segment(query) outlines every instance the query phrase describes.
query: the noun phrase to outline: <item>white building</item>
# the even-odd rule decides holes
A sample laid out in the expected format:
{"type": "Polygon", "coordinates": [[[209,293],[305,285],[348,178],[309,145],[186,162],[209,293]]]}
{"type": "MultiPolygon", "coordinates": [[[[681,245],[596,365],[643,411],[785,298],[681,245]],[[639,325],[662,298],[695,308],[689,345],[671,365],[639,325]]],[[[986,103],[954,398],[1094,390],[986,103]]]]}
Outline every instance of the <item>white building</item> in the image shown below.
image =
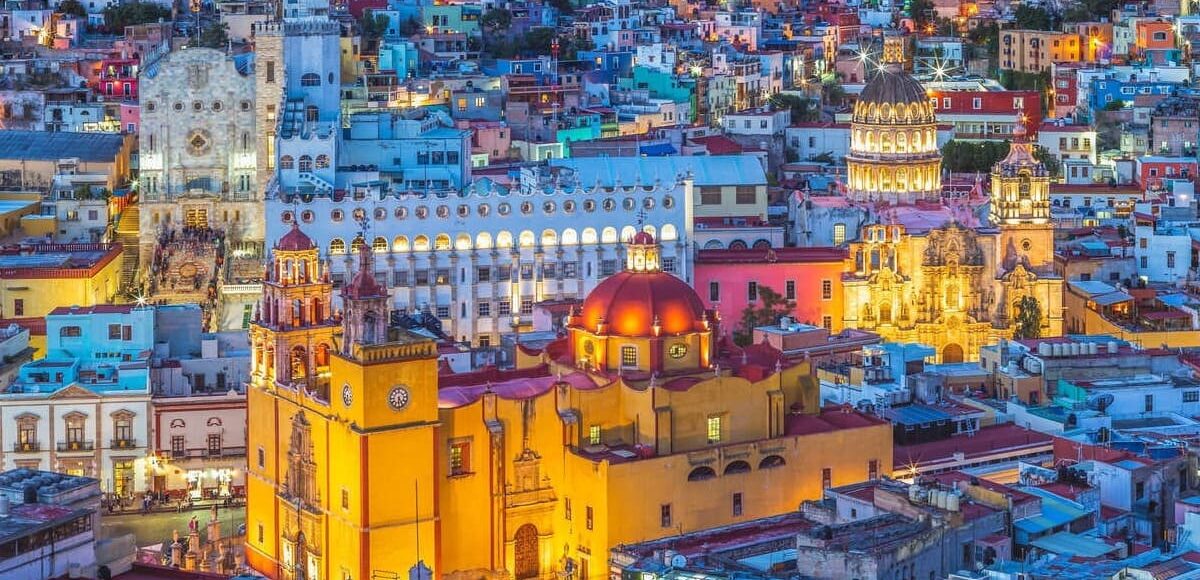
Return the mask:
{"type": "Polygon", "coordinates": [[[1139,276],[1150,282],[1180,282],[1188,279],[1191,262],[1193,238],[1200,238],[1200,223],[1180,224],[1163,223],[1154,225],[1137,225],[1134,229],[1135,240],[1134,255],[1139,276]]]}

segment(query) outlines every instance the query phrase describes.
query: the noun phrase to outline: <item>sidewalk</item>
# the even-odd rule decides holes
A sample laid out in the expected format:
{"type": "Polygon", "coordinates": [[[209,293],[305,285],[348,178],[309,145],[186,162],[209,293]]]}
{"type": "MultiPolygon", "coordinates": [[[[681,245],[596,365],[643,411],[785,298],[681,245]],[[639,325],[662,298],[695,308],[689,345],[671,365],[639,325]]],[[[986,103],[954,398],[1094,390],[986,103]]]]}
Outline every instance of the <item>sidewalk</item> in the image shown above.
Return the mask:
{"type": "Polygon", "coordinates": [[[209,499],[193,500],[190,505],[185,503],[182,509],[179,508],[179,502],[157,503],[152,505],[148,512],[144,512],[141,507],[141,502],[138,498],[131,501],[129,506],[115,508],[111,512],[105,507],[101,508],[101,515],[132,515],[144,513],[169,513],[185,512],[201,510],[206,511],[211,510],[212,506],[216,505],[219,511],[230,508],[245,507],[245,498],[235,498],[228,503],[223,499],[209,499]]]}

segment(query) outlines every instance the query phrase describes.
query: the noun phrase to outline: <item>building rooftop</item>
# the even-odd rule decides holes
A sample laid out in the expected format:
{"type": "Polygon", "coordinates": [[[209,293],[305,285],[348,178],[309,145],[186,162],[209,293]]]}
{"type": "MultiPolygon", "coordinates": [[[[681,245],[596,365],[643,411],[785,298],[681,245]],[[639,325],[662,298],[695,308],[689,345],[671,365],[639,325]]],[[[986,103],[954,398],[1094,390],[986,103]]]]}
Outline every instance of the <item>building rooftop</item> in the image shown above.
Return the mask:
{"type": "Polygon", "coordinates": [[[118,134],[94,132],[69,132],[0,130],[0,159],[51,161],[67,158],[78,158],[82,161],[95,162],[112,161],[125,146],[126,136],[118,134]]]}
{"type": "Polygon", "coordinates": [[[767,179],[761,162],[753,156],[672,156],[668,157],[605,157],[570,159],[552,159],[549,164],[553,167],[566,167],[574,170],[579,183],[589,186],[598,184],[604,187],[612,187],[619,181],[625,188],[638,184],[649,186],[658,181],[669,184],[691,172],[695,186],[746,185],[766,185],[767,179]]]}
{"type": "Polygon", "coordinates": [[[1033,452],[1044,449],[1047,453],[1051,450],[1052,436],[1008,423],[981,428],[974,436],[960,435],[946,439],[910,445],[897,445],[894,449],[894,469],[902,471],[914,465],[920,468],[955,458],[956,454],[961,454],[964,459],[978,458],[988,455],[1024,451],[1033,452]]]}

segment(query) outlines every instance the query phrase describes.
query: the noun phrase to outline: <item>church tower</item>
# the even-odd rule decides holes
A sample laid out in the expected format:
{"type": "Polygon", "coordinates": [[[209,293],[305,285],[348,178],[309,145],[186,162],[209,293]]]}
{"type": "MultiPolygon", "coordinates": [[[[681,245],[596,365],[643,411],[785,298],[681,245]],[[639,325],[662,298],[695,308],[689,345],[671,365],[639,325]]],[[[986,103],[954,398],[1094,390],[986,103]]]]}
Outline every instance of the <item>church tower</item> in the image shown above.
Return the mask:
{"type": "Polygon", "coordinates": [[[992,224],[1001,230],[998,247],[1000,262],[1010,267],[1018,260],[1037,270],[1053,263],[1053,228],[1050,217],[1049,175],[1044,165],[1034,157],[1033,146],[1022,123],[1016,128],[1008,155],[995,165],[991,174],[992,181],[989,217],[992,224]]]}

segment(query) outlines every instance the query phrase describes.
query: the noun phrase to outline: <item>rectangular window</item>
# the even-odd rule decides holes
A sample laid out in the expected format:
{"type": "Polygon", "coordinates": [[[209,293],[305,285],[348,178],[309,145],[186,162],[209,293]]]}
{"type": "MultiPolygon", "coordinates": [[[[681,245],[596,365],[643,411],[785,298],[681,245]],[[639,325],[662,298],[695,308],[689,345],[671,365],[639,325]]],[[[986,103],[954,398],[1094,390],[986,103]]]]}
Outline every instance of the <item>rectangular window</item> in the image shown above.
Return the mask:
{"type": "Polygon", "coordinates": [[[122,328],[122,334],[121,339],[124,341],[128,341],[132,340],[132,326],[128,325],[124,325],[122,328]]]}
{"type": "MultiPolygon", "coordinates": [[[[183,457],[186,453],[185,440],[185,436],[171,436],[171,449],[173,457],[183,457]]],[[[263,462],[260,459],[260,468],[263,462]]]]}
{"type": "Polygon", "coordinates": [[[222,434],[210,434],[207,438],[207,447],[209,455],[220,455],[222,451],[222,434]]]}
{"type": "Polygon", "coordinates": [[[568,497],[564,497],[564,518],[568,521],[572,520],[572,508],[571,499],[568,497]]]}
{"type": "Polygon", "coordinates": [[[14,299],[13,308],[13,316],[19,317],[24,316],[24,299],[14,299]]]}
{"type": "Polygon", "coordinates": [[[268,61],[266,64],[266,83],[273,83],[275,80],[275,65],[274,61],[268,61]]]}
{"type": "Polygon", "coordinates": [[[451,476],[465,475],[470,473],[470,441],[453,441],[450,443],[449,456],[449,468],[451,476]]]}
{"type": "Polygon", "coordinates": [[[602,260],[600,266],[600,276],[605,277],[610,276],[616,273],[617,267],[617,260],[602,260]]]}
{"type": "Polygon", "coordinates": [[[1145,482],[1137,482],[1135,488],[1135,495],[1137,500],[1142,500],[1145,496],[1145,482]]]}
{"type": "Polygon", "coordinates": [[[264,541],[264,527],[261,523],[257,523],[257,540],[261,545],[264,541]]]}
{"type": "Polygon", "coordinates": [[[530,263],[524,263],[520,265],[520,276],[521,280],[529,280],[533,279],[534,268],[534,264],[530,263]]]}
{"type": "Polygon", "coordinates": [[[511,281],[511,277],[512,273],[511,265],[501,265],[497,267],[496,281],[511,281]]]}
{"type": "Polygon", "coordinates": [[[490,316],[491,308],[491,303],[485,301],[477,304],[477,308],[478,316],[483,317],[490,316]]]}
{"type": "Polygon", "coordinates": [[[1153,412],[1154,408],[1154,394],[1145,394],[1144,397],[1144,412],[1153,412]]]}
{"type": "Polygon", "coordinates": [[[520,315],[531,315],[533,308],[533,303],[532,299],[522,299],[520,305],[520,315]]]}
{"type": "Polygon", "coordinates": [[[665,528],[670,528],[672,524],[671,504],[662,504],[660,507],[660,527],[665,528]]]}
{"type": "Polygon", "coordinates": [[[119,340],[121,336],[121,325],[117,324],[109,324],[108,327],[108,336],[109,340],[119,340]]]}
{"type": "Polygon", "coordinates": [[[756,186],[736,186],[735,202],[740,205],[747,205],[756,203],[757,196],[756,194],[756,186]]]}
{"type": "Polygon", "coordinates": [[[732,494],[732,516],[737,517],[743,515],[743,497],[742,493],[738,492],[732,494]]]}
{"type": "Polygon", "coordinates": [[[822,318],[822,326],[827,330],[832,330],[832,317],[828,315],[824,315],[822,318]]]}
{"type": "Polygon", "coordinates": [[[638,364],[637,350],[635,346],[627,345],[621,347],[621,367],[636,367],[638,364]]]}
{"type": "Polygon", "coordinates": [[[550,280],[556,278],[556,264],[552,262],[550,263],[543,263],[542,268],[542,279],[550,280]]]}
{"type": "Polygon", "coordinates": [[[710,444],[720,443],[722,439],[722,417],[717,415],[707,417],[706,428],[707,442],[710,444]]]}
{"type": "Polygon", "coordinates": [[[260,446],[257,450],[257,456],[258,464],[259,468],[265,468],[265,452],[264,448],[260,446]]]}
{"type": "Polygon", "coordinates": [[[710,302],[719,302],[720,298],[720,286],[719,282],[715,281],[709,281],[709,298],[710,302]]]}
{"type": "Polygon", "coordinates": [[[672,273],[676,273],[676,258],[672,257],[662,258],[662,268],[664,272],[672,273]]]}
{"type": "Polygon", "coordinates": [[[833,236],[832,241],[833,245],[840,245],[845,242],[846,236],[846,224],[838,223],[833,226],[833,236]]]}
{"type": "Polygon", "coordinates": [[[498,314],[501,316],[507,316],[511,315],[511,302],[508,300],[500,300],[498,307],[498,314]]]}
{"type": "Polygon", "coordinates": [[[874,480],[878,479],[879,475],[879,464],[878,460],[869,460],[868,469],[868,480],[874,480]]]}
{"type": "Polygon", "coordinates": [[[577,262],[563,262],[563,274],[564,278],[570,279],[574,279],[578,277],[578,266],[577,262]]]}
{"type": "Polygon", "coordinates": [[[978,110],[982,108],[982,99],[977,97],[972,99],[972,108],[976,110],[978,110]]]}
{"type": "Polygon", "coordinates": [[[1173,251],[1167,251],[1166,254],[1166,266],[1169,268],[1175,268],[1175,259],[1176,253],[1173,251]]]}
{"type": "Polygon", "coordinates": [[[822,489],[828,489],[832,487],[832,469],[827,467],[822,469],[822,489]]]}
{"type": "Polygon", "coordinates": [[[1183,402],[1187,403],[1191,403],[1200,402],[1200,391],[1183,391],[1183,402]]]}
{"type": "Polygon", "coordinates": [[[722,201],[721,187],[703,186],[698,189],[700,189],[700,197],[701,205],[720,205],[722,201]]]}
{"type": "Polygon", "coordinates": [[[1139,259],[1139,268],[1144,269],[1148,268],[1148,260],[1147,256],[1140,256],[1139,259]]]}
{"type": "Polygon", "coordinates": [[[479,282],[486,283],[491,281],[491,268],[486,266],[481,267],[476,267],[476,281],[479,282]]]}
{"type": "Polygon", "coordinates": [[[594,521],[593,514],[593,508],[590,506],[586,506],[586,530],[592,530],[594,521]]]}
{"type": "Polygon", "coordinates": [[[753,281],[748,282],[747,289],[747,299],[752,302],[757,301],[758,299],[758,287],[757,282],[753,281]]]}
{"type": "Polygon", "coordinates": [[[826,279],[821,281],[821,300],[832,300],[832,280],[826,279]]]}
{"type": "Polygon", "coordinates": [[[785,298],[788,300],[796,300],[795,289],[795,280],[787,280],[785,283],[785,298]]]}
{"type": "Polygon", "coordinates": [[[415,285],[428,285],[430,277],[429,276],[429,271],[424,269],[415,271],[415,285]]]}
{"type": "Polygon", "coordinates": [[[591,425],[588,429],[588,439],[589,445],[600,445],[602,440],[601,435],[602,433],[600,425],[591,425]]]}

